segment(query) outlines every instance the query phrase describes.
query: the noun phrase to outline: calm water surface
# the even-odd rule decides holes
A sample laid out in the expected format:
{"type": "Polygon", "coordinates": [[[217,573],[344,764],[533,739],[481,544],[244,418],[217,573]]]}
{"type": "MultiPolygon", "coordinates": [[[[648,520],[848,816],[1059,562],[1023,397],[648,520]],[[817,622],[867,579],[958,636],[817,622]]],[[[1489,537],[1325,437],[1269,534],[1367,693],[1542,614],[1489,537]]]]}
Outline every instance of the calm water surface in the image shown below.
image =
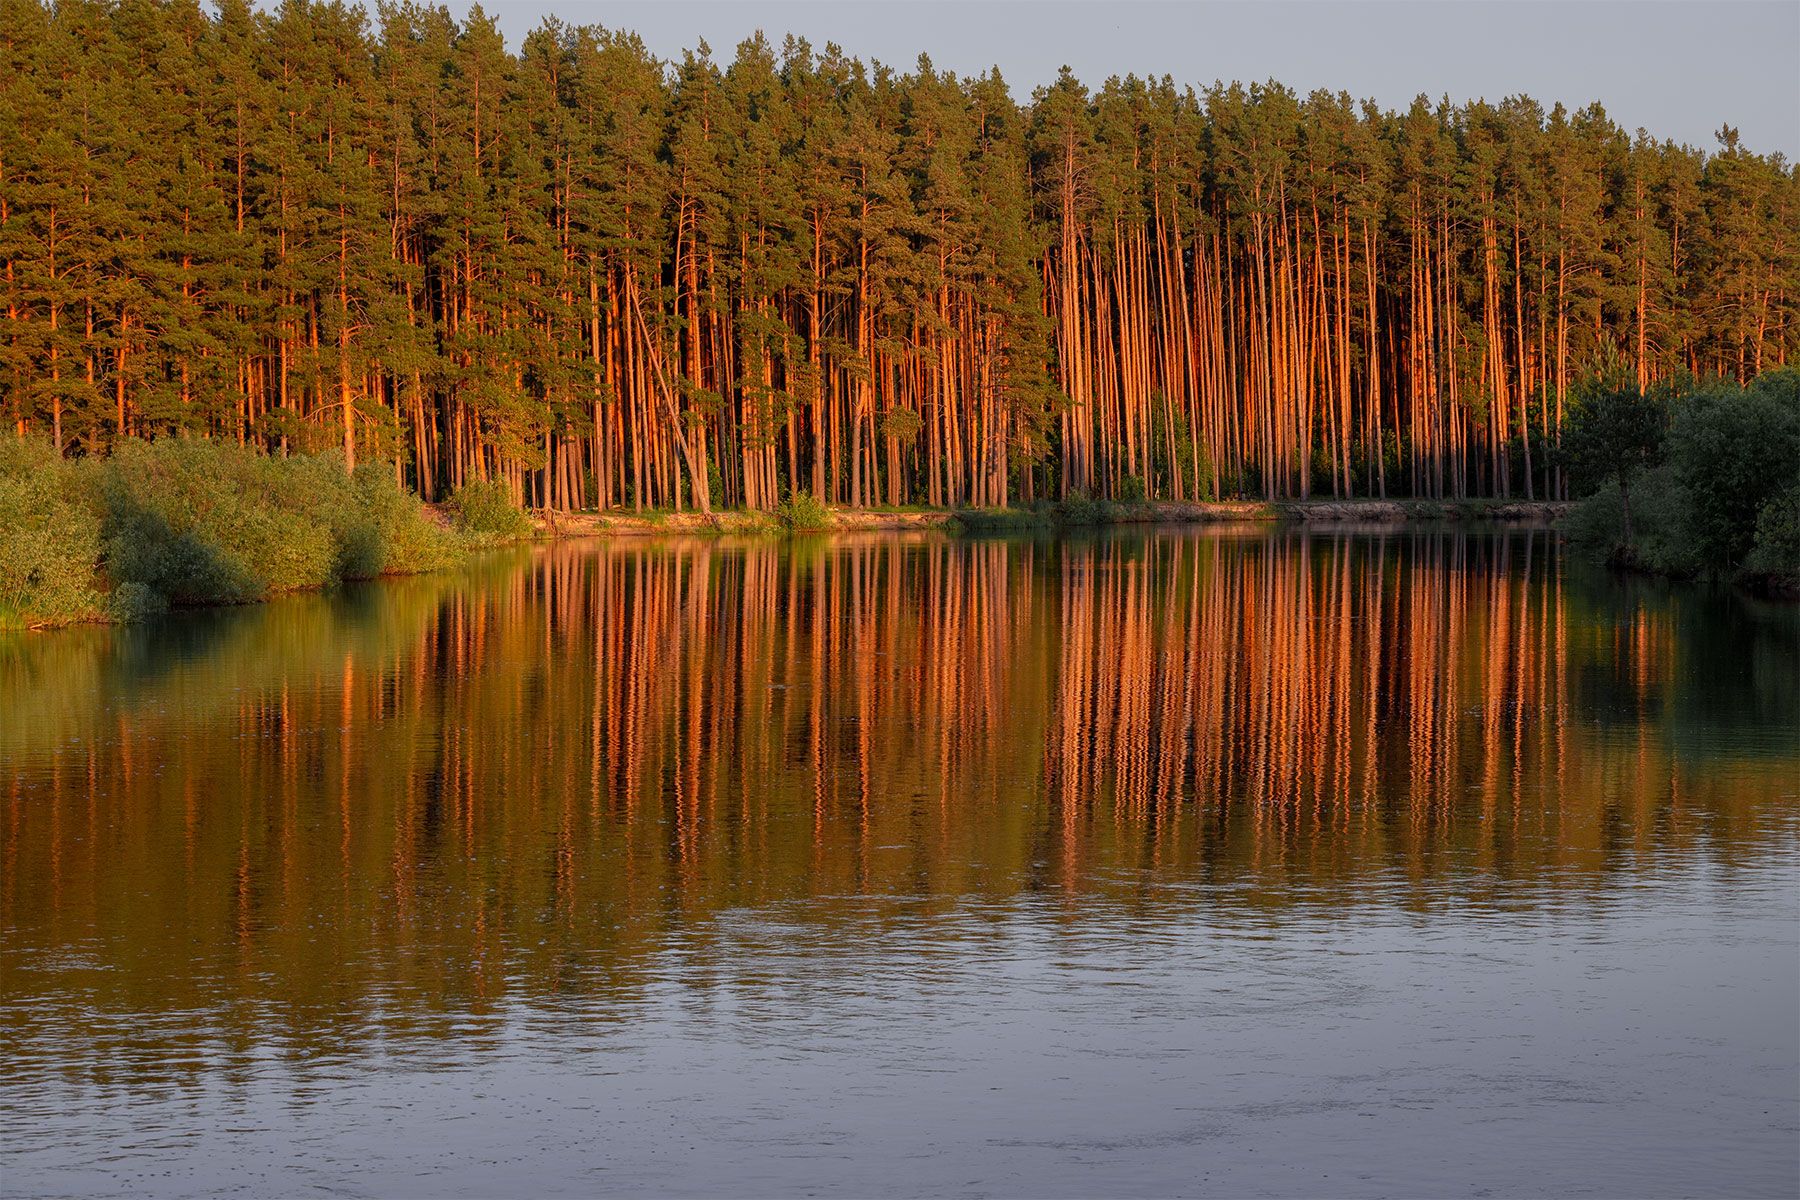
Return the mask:
{"type": "Polygon", "coordinates": [[[1162,531],[1063,542],[894,536],[832,541],[564,546],[492,560],[466,572],[119,630],[87,629],[0,643],[0,1192],[25,1194],[1790,1195],[1800,1188],[1800,610],[1583,575],[1545,533],[1414,529],[1401,534],[1162,531]]]}

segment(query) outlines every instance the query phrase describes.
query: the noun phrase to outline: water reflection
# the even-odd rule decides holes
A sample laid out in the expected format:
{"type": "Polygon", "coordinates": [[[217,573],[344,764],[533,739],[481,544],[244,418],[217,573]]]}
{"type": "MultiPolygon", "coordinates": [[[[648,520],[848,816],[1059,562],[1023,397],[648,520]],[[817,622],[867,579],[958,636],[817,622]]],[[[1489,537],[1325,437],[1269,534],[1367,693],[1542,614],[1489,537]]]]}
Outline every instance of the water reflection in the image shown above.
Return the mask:
{"type": "Polygon", "coordinates": [[[1033,911],[1074,937],[1154,947],[1182,913],[1246,935],[1369,914],[1582,909],[1696,863],[1716,882],[1793,852],[1800,771],[1800,614],[1723,595],[1590,578],[1565,568],[1551,534],[1426,529],[1391,535],[1158,532],[1076,540],[953,541],[931,536],[776,542],[571,545],[496,559],[461,577],[411,580],[132,630],[85,630],[0,644],[0,760],[6,793],[0,921],[6,930],[0,1016],[10,1051],[0,1117],[43,1120],[69,1103],[67,1087],[247,1086],[272,1053],[318,1079],[398,1053],[459,1062],[543,1024],[586,1039],[667,1004],[667,990],[781,1007],[782,987],[841,985],[879,999],[884,969],[857,956],[870,937],[926,975],[992,956],[1010,915],[1033,911]]]}

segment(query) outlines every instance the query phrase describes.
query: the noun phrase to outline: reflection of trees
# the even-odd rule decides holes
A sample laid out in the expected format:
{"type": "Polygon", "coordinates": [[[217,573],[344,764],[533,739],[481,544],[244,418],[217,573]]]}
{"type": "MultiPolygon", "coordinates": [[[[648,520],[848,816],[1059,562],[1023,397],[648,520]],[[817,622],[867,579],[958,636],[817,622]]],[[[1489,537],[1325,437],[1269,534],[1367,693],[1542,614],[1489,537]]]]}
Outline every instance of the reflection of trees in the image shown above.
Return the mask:
{"type": "Polygon", "coordinates": [[[141,633],[90,630],[12,643],[0,660],[0,752],[9,764],[1,903],[12,963],[3,983],[9,1033],[42,1036],[72,1011],[192,1013],[200,1036],[245,1040],[274,1021],[315,1047],[530,996],[634,987],[673,934],[727,909],[801,899],[817,924],[868,918],[906,896],[937,906],[1039,890],[1139,905],[1142,881],[1233,881],[1232,903],[1260,907],[1385,895],[1591,889],[1632,858],[1675,852],[1744,856],[1786,817],[1771,801],[1796,765],[1795,613],[1715,609],[1730,597],[1564,585],[1549,536],[1415,531],[1377,538],[1322,533],[1239,538],[1178,533],[1067,542],[909,539],[553,548],[466,579],[397,581],[346,599],[306,598],[141,633]],[[888,897],[851,909],[821,897],[888,897]],[[1726,678],[1758,680],[1728,697],[1726,678]]]}
{"type": "Polygon", "coordinates": [[[1653,715],[1686,755],[1703,755],[1721,742],[1792,759],[1800,749],[1800,612],[1792,605],[1749,600],[1727,589],[1675,584],[1648,578],[1619,579],[1582,564],[1573,564],[1567,586],[1571,607],[1584,629],[1580,700],[1600,721],[1630,726],[1653,715]],[[1744,732],[1761,730],[1769,736],[1746,740],[1744,732]],[[1645,643],[1654,638],[1665,644],[1653,653],[1645,643]]]}
{"type": "Polygon", "coordinates": [[[332,668],[347,654],[365,661],[406,653],[446,593],[476,587],[507,570],[508,556],[494,555],[459,576],[422,575],[349,586],[331,593],[295,594],[265,605],[188,611],[143,625],[116,627],[76,627],[48,636],[0,636],[0,763],[23,763],[64,741],[103,739],[117,733],[120,720],[155,729],[168,710],[177,709],[190,724],[218,719],[246,693],[269,693],[332,668]]]}
{"type": "Polygon", "coordinates": [[[1786,761],[1760,762],[1756,748],[1794,726],[1800,695],[1765,686],[1758,701],[1730,709],[1741,724],[1703,767],[1673,753],[1664,714],[1689,712],[1688,681],[1749,669],[1749,658],[1793,641],[1792,614],[1766,614],[1766,636],[1708,641],[1711,670],[1685,669],[1680,633],[1699,636],[1724,614],[1693,622],[1681,614],[1682,597],[1602,613],[1570,606],[1549,534],[1478,537],[1451,530],[1420,530],[1382,538],[1310,534],[1230,546],[1181,536],[1105,544],[1063,555],[1056,716],[1047,742],[1046,781],[1070,837],[1125,818],[1143,840],[1139,866],[1175,862],[1188,853],[1222,866],[1275,865],[1306,882],[1350,882],[1373,868],[1425,874],[1459,863],[1527,878],[1547,868],[1599,870],[1620,850],[1621,828],[1642,842],[1663,819],[1662,835],[1680,841],[1712,819],[1754,827],[1760,801],[1774,796],[1774,768],[1800,762],[1800,748],[1789,742],[1786,761]],[[1603,736],[1585,723],[1602,713],[1603,736]]]}

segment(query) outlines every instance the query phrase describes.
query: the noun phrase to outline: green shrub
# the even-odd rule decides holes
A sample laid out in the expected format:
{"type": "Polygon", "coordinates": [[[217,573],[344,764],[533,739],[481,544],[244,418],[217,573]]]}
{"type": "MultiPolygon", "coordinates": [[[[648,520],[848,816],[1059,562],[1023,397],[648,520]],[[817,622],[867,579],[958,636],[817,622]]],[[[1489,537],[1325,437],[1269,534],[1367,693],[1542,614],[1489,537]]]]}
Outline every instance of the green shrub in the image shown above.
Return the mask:
{"type": "Polygon", "coordinates": [[[386,566],[388,546],[373,521],[357,521],[338,533],[335,577],[342,580],[365,580],[374,578],[382,574],[386,566]]]}
{"type": "Polygon", "coordinates": [[[1108,524],[1118,518],[1118,508],[1111,501],[1091,499],[1084,490],[1075,489],[1055,507],[1056,520],[1059,524],[1067,526],[1085,526],[1108,524]]]}
{"type": "Polygon", "coordinates": [[[776,521],[785,532],[817,532],[829,528],[830,522],[829,514],[824,504],[809,492],[790,490],[775,510],[776,521]]]}
{"type": "Polygon", "coordinates": [[[1758,516],[1752,548],[1744,562],[1745,573],[1753,577],[1780,582],[1789,589],[1800,587],[1800,480],[1796,480],[1792,485],[1765,504],[1758,516]]]}
{"type": "Polygon", "coordinates": [[[1142,504],[1146,502],[1147,496],[1144,480],[1136,475],[1127,475],[1119,481],[1117,500],[1124,504],[1142,504]]]}
{"type": "Polygon", "coordinates": [[[1597,557],[1606,557],[1622,544],[1623,517],[1620,495],[1616,484],[1607,484],[1575,506],[1559,523],[1559,528],[1573,545],[1597,557]]]}
{"type": "Polygon", "coordinates": [[[121,443],[103,469],[102,491],[106,508],[105,567],[116,584],[139,583],[176,604],[243,603],[261,599],[273,592],[320,586],[335,580],[338,558],[335,529],[342,488],[314,459],[271,459],[235,445],[202,440],[171,440],[121,443]]]}
{"type": "Polygon", "coordinates": [[[1033,509],[977,508],[958,509],[954,514],[955,532],[975,534],[1044,527],[1052,522],[1053,512],[1042,507],[1033,509]]]}
{"type": "Polygon", "coordinates": [[[340,574],[347,579],[371,578],[379,574],[410,574],[442,569],[457,563],[460,551],[453,534],[427,517],[423,504],[397,482],[391,468],[382,464],[360,464],[352,478],[359,518],[340,532],[340,574]]]}
{"type": "Polygon", "coordinates": [[[1724,385],[1696,393],[1679,406],[1669,433],[1669,458],[1687,498],[1685,529],[1695,557],[1703,567],[1719,573],[1742,565],[1756,538],[1759,514],[1800,472],[1800,373],[1782,372],[1759,380],[1748,389],[1724,385]]]}
{"type": "Polygon", "coordinates": [[[455,537],[429,519],[419,501],[400,486],[390,466],[367,464],[348,474],[338,454],[276,458],[230,442],[178,439],[121,442],[104,462],[65,463],[45,442],[0,439],[0,625],[38,625],[96,618],[138,620],[176,604],[244,603],[280,592],[387,573],[425,571],[454,564],[462,551],[455,537]]]}
{"type": "Polygon", "coordinates": [[[415,574],[441,570],[454,566],[463,558],[464,550],[450,530],[431,521],[419,505],[417,511],[389,525],[384,532],[385,555],[382,566],[382,574],[415,574]]]}
{"type": "Polygon", "coordinates": [[[1800,471],[1800,371],[1782,370],[1765,374],[1746,387],[1719,382],[1682,397],[1666,390],[1647,397],[1625,384],[1592,393],[1593,410],[1575,408],[1562,457],[1580,482],[1602,483],[1562,524],[1572,541],[1614,562],[1673,575],[1739,576],[1780,586],[1796,572],[1799,515],[1800,471]],[[1665,411],[1671,414],[1661,446],[1651,447],[1646,439],[1665,411]],[[1630,434],[1605,437],[1604,412],[1630,434]]]}
{"type": "Polygon", "coordinates": [[[1056,518],[1059,524],[1070,525],[1087,525],[1095,523],[1098,507],[1083,489],[1075,489],[1062,499],[1056,508],[1056,518]]]}
{"type": "Polygon", "coordinates": [[[1668,421],[1668,395],[1661,389],[1645,391],[1625,374],[1621,364],[1614,362],[1603,376],[1578,382],[1571,395],[1569,411],[1560,436],[1558,459],[1581,494],[1593,494],[1604,486],[1615,490],[1619,509],[1619,535],[1611,553],[1631,551],[1636,526],[1633,489],[1642,474],[1659,466],[1665,456],[1668,421]]]}
{"type": "Polygon", "coordinates": [[[456,561],[455,539],[429,521],[420,503],[396,483],[391,468],[375,462],[348,474],[338,453],[277,458],[229,443],[194,440],[121,443],[103,467],[101,492],[105,509],[104,565],[116,585],[138,584],[173,604],[245,603],[279,592],[318,587],[382,574],[437,569],[456,561]]]}
{"type": "Polygon", "coordinates": [[[0,629],[74,622],[102,615],[102,599],[94,586],[100,545],[100,522],[88,494],[85,465],[65,462],[47,440],[0,438],[0,629]]]}
{"type": "Polygon", "coordinates": [[[481,543],[495,543],[519,539],[528,535],[532,528],[529,518],[514,504],[510,494],[501,483],[482,480],[470,480],[455,491],[450,498],[449,505],[456,530],[471,540],[481,543]]]}
{"type": "Polygon", "coordinates": [[[1559,526],[1575,546],[1617,564],[1683,577],[1698,574],[1702,566],[1695,555],[1687,527],[1687,495],[1667,464],[1640,475],[1630,494],[1634,538],[1628,547],[1625,539],[1623,502],[1618,481],[1607,482],[1563,519],[1559,526]]]}
{"type": "Polygon", "coordinates": [[[1193,498],[1216,500],[1220,498],[1219,482],[1217,478],[1209,449],[1203,444],[1200,448],[1195,474],[1197,487],[1193,498]]]}

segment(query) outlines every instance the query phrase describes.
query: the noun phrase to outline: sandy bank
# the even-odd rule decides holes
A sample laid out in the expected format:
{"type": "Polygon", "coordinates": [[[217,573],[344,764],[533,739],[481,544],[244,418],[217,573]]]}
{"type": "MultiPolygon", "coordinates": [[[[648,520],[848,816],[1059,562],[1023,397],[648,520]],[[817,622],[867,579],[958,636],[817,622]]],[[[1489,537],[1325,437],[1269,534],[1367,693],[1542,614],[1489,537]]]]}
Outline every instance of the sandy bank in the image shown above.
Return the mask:
{"type": "MultiPolygon", "coordinates": [[[[1571,505],[1559,502],[1318,500],[1274,502],[1234,501],[1208,502],[1166,502],[1110,506],[1098,524],[1282,522],[1393,525],[1435,520],[1468,521],[1480,520],[1549,523],[1566,513],[1571,505]]],[[[773,517],[768,514],[723,509],[706,518],[693,512],[635,514],[630,512],[534,513],[533,518],[541,536],[553,538],[663,536],[705,533],[743,534],[773,531],[773,517]]],[[[922,530],[968,526],[999,528],[1057,524],[1054,514],[1028,511],[865,510],[830,508],[830,531],[922,530]]]]}

